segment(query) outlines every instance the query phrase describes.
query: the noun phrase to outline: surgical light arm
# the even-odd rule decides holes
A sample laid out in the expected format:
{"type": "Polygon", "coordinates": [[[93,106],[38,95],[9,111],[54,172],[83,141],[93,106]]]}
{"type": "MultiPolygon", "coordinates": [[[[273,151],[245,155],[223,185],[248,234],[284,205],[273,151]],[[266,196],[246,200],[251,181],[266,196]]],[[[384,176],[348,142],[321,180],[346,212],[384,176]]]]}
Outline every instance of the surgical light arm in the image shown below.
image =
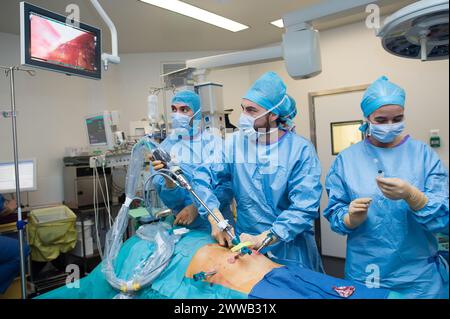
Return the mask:
{"type": "Polygon", "coordinates": [[[102,53],[102,62],[103,60],[105,70],[107,70],[109,63],[119,64],[121,60],[118,54],[118,41],[117,30],[114,24],[108,15],[98,1],[99,0],[91,0],[91,3],[97,11],[109,28],[111,33],[112,47],[112,54],[102,53]]]}
{"type": "Polygon", "coordinates": [[[223,68],[284,59],[288,73],[293,79],[306,79],[318,75],[322,70],[322,65],[320,49],[319,33],[312,27],[312,23],[317,20],[340,14],[349,13],[360,9],[369,4],[381,2],[385,2],[387,0],[327,0],[315,5],[292,12],[283,16],[283,19],[286,31],[282,38],[282,42],[274,46],[253,49],[194,59],[187,60],[186,64],[188,68],[204,69],[223,68]]]}
{"type": "Polygon", "coordinates": [[[283,24],[287,31],[296,30],[303,28],[310,27],[312,22],[316,20],[340,14],[358,10],[362,7],[375,3],[380,2],[379,0],[348,0],[344,1],[334,0],[326,0],[318,4],[289,13],[283,16],[283,24]]]}

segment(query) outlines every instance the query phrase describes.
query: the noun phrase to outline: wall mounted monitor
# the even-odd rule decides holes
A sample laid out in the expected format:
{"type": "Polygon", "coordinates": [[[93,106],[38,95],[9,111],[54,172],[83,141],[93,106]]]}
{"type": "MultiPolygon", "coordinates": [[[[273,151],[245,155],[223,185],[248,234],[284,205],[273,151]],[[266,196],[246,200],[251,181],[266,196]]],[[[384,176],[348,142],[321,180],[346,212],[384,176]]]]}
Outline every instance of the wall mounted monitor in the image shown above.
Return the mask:
{"type": "Polygon", "coordinates": [[[66,17],[27,3],[22,1],[20,4],[21,30],[21,63],[25,65],[63,73],[70,75],[74,75],[97,79],[101,79],[101,33],[100,29],[75,21],[71,21],[66,17]]]}

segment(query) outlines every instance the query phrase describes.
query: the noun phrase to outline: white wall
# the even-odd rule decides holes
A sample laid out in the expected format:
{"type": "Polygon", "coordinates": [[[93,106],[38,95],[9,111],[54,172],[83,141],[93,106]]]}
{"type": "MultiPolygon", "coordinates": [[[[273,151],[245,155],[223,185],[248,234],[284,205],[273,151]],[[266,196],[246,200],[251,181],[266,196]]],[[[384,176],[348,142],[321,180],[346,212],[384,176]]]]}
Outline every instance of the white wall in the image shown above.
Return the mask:
{"type": "MultiPolygon", "coordinates": [[[[148,92],[150,87],[161,87],[161,63],[166,62],[175,62],[215,54],[219,52],[131,54],[121,56],[122,60],[120,65],[110,67],[108,71],[103,73],[103,79],[99,81],[69,76],[37,69],[37,75],[33,78],[19,72],[16,76],[16,95],[19,155],[20,158],[36,158],[38,163],[38,191],[29,193],[30,205],[43,205],[62,202],[63,198],[62,161],[66,147],[75,147],[86,146],[87,138],[83,122],[84,116],[106,110],[119,110],[121,129],[128,133],[129,123],[146,117],[148,92]]],[[[224,99],[227,106],[239,105],[242,92],[250,85],[248,66],[235,69],[219,70],[210,73],[209,78],[225,85],[228,89],[224,94],[224,99]]],[[[10,66],[19,64],[19,36],[0,33],[0,65],[10,66]]],[[[0,118],[0,161],[13,161],[11,120],[0,118]]],[[[1,72],[0,77],[0,110],[9,110],[10,104],[8,79],[1,72]]]]}
{"type": "Polygon", "coordinates": [[[288,87],[288,92],[296,99],[299,109],[299,114],[296,120],[298,127],[298,133],[310,139],[308,101],[308,93],[326,90],[371,83],[382,75],[386,75],[394,82],[402,86],[407,91],[406,116],[407,131],[415,138],[428,142],[430,129],[440,129],[442,147],[436,150],[448,169],[449,165],[449,74],[449,65],[448,60],[423,63],[417,60],[399,58],[389,54],[382,48],[379,38],[375,37],[373,30],[367,29],[363,23],[357,23],[321,32],[321,39],[323,72],[313,79],[295,81],[287,75],[283,61],[255,65],[250,68],[250,78],[252,82],[266,71],[275,71],[284,79],[288,87]]]}

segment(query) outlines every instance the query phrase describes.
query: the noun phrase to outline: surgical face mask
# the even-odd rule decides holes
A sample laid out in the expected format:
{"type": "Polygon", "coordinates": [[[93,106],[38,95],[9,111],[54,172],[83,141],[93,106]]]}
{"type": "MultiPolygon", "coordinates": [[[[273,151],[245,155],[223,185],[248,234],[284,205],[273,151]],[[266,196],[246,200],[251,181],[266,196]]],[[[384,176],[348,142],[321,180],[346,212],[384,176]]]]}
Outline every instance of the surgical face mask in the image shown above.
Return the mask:
{"type": "Polygon", "coordinates": [[[238,126],[242,132],[249,134],[253,132],[254,132],[254,126],[256,119],[251,116],[244,113],[242,113],[240,117],[238,126]]]}
{"type": "Polygon", "coordinates": [[[261,118],[268,114],[280,106],[285,100],[288,96],[286,94],[285,97],[276,105],[262,114],[255,118],[247,114],[243,113],[242,113],[240,117],[238,126],[243,133],[250,136],[251,135],[255,134],[260,135],[264,135],[269,134],[277,130],[279,128],[274,128],[274,129],[267,132],[261,133],[263,132],[257,132],[254,126],[256,121],[261,118]]]}
{"type": "Polygon", "coordinates": [[[405,125],[404,121],[392,124],[374,124],[369,122],[368,135],[371,136],[381,143],[390,143],[394,141],[396,137],[397,137],[404,131],[405,125]]]}
{"type": "Polygon", "coordinates": [[[192,135],[194,130],[191,124],[192,119],[201,111],[199,110],[191,117],[188,116],[183,114],[175,113],[172,114],[172,126],[175,131],[178,135],[192,135]]]}
{"type": "Polygon", "coordinates": [[[268,114],[268,112],[267,112],[256,118],[253,117],[244,113],[241,114],[238,125],[240,129],[244,134],[248,136],[253,136],[255,133],[257,136],[269,134],[277,130],[279,128],[275,128],[267,132],[257,132],[254,126],[255,125],[255,121],[259,119],[268,114]]]}

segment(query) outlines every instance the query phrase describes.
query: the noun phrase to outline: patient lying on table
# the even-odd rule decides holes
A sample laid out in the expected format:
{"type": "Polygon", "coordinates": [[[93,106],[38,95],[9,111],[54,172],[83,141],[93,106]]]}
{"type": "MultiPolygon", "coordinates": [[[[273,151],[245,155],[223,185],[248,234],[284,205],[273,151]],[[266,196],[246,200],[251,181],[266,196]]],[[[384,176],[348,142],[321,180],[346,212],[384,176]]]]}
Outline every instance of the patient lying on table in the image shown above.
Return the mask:
{"type": "Polygon", "coordinates": [[[275,268],[282,267],[282,265],[273,262],[265,256],[254,251],[251,255],[245,255],[235,260],[236,253],[231,252],[230,249],[222,247],[216,244],[208,244],[198,250],[192,259],[186,271],[185,276],[192,279],[194,275],[203,272],[217,272],[215,275],[209,276],[204,280],[214,284],[218,284],[228,288],[248,294],[250,293],[254,286],[264,278],[264,276],[275,268]]]}
{"type": "Polygon", "coordinates": [[[220,285],[246,294],[251,298],[268,298],[272,299],[285,298],[295,298],[336,299],[349,297],[378,299],[400,297],[382,289],[369,289],[363,286],[329,276],[299,267],[288,267],[275,263],[265,256],[253,250],[251,254],[235,259],[236,254],[227,249],[216,244],[208,244],[198,250],[193,257],[185,274],[188,279],[201,272],[214,274],[211,276],[207,276],[204,280],[212,284],[220,285]]]}
{"type": "MultiPolygon", "coordinates": [[[[369,298],[381,299],[395,297],[389,291],[381,289],[369,289],[362,285],[344,280],[335,278],[298,267],[288,267],[272,262],[269,258],[254,251],[252,254],[235,259],[236,254],[227,249],[216,244],[207,233],[199,231],[191,231],[181,238],[176,245],[171,261],[150,287],[145,288],[137,292],[134,297],[139,299],[170,298],[181,299],[194,298],[216,299],[261,298],[311,298],[316,299],[369,298]],[[194,280],[194,275],[201,273],[213,273],[202,280],[194,280]]],[[[105,299],[114,298],[118,293],[106,281],[99,265],[91,274],[80,280],[78,289],[60,288],[38,297],[40,299],[79,299],[83,298],[92,299],[105,299]]],[[[127,280],[131,277],[133,269],[139,261],[151,256],[154,246],[136,236],[128,240],[123,246],[116,261],[116,272],[118,277],[127,280]]]]}

